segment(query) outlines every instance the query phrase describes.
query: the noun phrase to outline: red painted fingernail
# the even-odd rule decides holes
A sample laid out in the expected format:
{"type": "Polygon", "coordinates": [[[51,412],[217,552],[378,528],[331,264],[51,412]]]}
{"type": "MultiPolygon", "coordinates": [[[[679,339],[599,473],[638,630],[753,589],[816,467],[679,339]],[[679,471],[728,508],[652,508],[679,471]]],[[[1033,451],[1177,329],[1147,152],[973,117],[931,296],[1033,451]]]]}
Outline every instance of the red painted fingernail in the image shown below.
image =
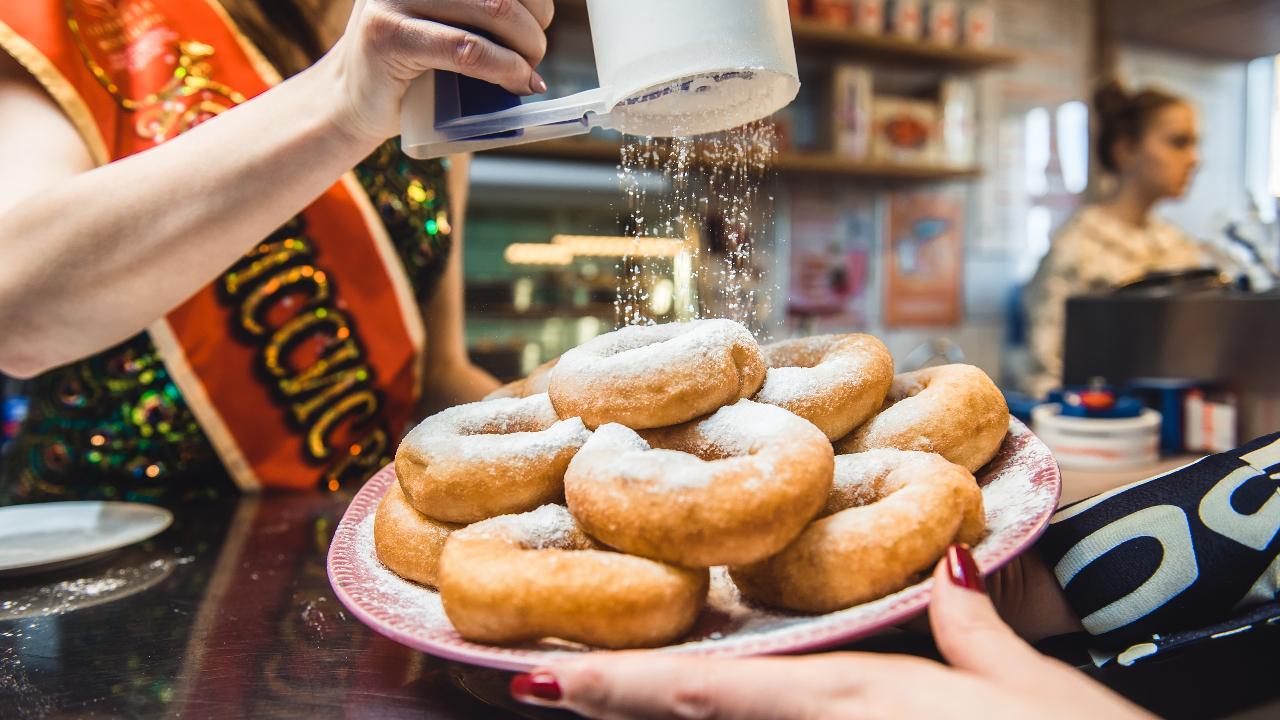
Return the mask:
{"type": "Polygon", "coordinates": [[[510,692],[517,699],[528,697],[550,702],[559,701],[562,697],[562,691],[555,677],[547,673],[536,673],[532,674],[517,674],[510,680],[510,692]]]}
{"type": "Polygon", "coordinates": [[[984,582],[968,546],[963,544],[954,544],[949,547],[947,553],[947,563],[950,580],[955,584],[972,591],[985,592],[984,582]]]}

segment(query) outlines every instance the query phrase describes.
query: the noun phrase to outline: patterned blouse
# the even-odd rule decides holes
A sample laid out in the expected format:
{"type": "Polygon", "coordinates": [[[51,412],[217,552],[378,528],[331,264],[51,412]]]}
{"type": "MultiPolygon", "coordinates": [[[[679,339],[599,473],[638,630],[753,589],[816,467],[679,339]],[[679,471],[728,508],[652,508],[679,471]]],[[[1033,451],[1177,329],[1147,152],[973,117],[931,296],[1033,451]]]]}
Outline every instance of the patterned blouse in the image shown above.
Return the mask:
{"type": "MultiPolygon", "coordinates": [[[[172,379],[146,332],[94,356],[53,370],[27,383],[22,390],[29,400],[28,416],[0,461],[0,505],[41,500],[98,499],[176,502],[235,494],[235,486],[172,379]]],[[[444,271],[451,243],[446,182],[447,161],[420,162],[407,158],[392,139],[356,167],[357,178],[377,208],[421,303],[430,298],[444,271]]]]}
{"type": "Polygon", "coordinates": [[[1062,378],[1066,304],[1070,296],[1111,289],[1139,279],[1152,272],[1208,267],[1209,258],[1199,243],[1169,223],[1153,218],[1144,229],[1134,228],[1097,205],[1082,208],[1059,233],[1024,292],[1024,304],[1027,312],[1032,366],[1023,389],[1038,398],[1059,386],[1062,378]]]}

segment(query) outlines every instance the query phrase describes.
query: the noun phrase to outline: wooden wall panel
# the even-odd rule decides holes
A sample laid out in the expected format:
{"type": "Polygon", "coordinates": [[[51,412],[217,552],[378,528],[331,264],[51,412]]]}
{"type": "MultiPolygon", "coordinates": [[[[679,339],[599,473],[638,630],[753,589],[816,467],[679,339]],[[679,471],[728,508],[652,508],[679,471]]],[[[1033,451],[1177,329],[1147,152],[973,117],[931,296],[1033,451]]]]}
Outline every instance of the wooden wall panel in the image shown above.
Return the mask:
{"type": "Polygon", "coordinates": [[[1109,14],[1109,24],[1119,41],[1145,44],[1210,56],[1246,60],[1267,55],[1280,54],[1280,0],[1163,0],[1159,2],[1144,0],[1104,0],[1100,3],[1109,14]]]}

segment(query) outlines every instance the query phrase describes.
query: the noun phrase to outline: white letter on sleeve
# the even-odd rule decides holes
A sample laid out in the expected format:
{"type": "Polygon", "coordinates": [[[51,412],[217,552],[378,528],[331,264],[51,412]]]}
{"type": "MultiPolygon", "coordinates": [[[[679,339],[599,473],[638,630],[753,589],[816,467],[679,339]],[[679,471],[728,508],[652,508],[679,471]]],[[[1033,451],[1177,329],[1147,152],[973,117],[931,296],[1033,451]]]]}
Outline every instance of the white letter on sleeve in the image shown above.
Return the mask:
{"type": "Polygon", "coordinates": [[[1065,554],[1055,568],[1055,574],[1061,586],[1065,587],[1083,569],[1125,542],[1145,537],[1154,538],[1163,548],[1160,564],[1144,583],[1129,593],[1082,619],[1082,624],[1092,635],[1099,635],[1123,626],[1149,614],[1171,600],[1195,582],[1198,572],[1190,529],[1184,512],[1175,505],[1160,505],[1143,509],[1095,531],[1080,541],[1065,554]]]}
{"type": "Polygon", "coordinates": [[[1255,467],[1247,466],[1233,471],[1221,480],[1203,497],[1199,506],[1199,517],[1208,528],[1221,535],[1260,552],[1266,548],[1280,529],[1280,493],[1273,494],[1256,513],[1248,515],[1239,514],[1231,505],[1231,498],[1237,489],[1251,479],[1260,476],[1255,467]]]}

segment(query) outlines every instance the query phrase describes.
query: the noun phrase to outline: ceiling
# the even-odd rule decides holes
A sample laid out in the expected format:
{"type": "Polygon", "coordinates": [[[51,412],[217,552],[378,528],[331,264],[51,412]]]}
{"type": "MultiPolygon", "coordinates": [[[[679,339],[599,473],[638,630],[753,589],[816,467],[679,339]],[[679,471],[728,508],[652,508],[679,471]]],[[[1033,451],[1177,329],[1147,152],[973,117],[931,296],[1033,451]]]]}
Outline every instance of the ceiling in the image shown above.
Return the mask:
{"type": "Polygon", "coordinates": [[[1120,41],[1136,43],[1225,58],[1244,59],[1280,54],[1280,0],[1098,0],[1110,29],[1120,41]]]}

